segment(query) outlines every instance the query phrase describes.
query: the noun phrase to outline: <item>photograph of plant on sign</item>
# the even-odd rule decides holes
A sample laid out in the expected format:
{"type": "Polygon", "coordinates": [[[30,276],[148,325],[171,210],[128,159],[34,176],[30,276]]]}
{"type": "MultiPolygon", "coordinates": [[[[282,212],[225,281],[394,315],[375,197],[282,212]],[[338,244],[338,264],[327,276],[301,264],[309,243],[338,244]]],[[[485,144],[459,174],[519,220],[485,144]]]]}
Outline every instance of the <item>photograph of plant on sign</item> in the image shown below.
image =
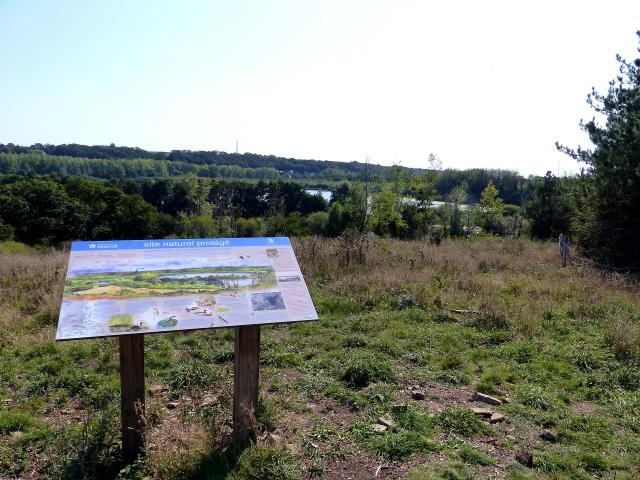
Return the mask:
{"type": "Polygon", "coordinates": [[[212,239],[100,242],[75,242],[72,246],[57,334],[58,340],[138,333],[150,333],[173,330],[184,330],[286,322],[317,319],[316,313],[288,240],[284,238],[212,239]]]}

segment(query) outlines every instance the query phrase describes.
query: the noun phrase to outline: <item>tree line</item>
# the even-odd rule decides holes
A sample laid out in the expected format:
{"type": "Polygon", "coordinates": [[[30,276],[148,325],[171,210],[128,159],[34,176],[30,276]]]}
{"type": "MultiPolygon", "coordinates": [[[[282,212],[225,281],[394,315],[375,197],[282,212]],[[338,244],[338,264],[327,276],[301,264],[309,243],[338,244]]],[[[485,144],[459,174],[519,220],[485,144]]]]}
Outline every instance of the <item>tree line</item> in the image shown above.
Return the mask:
{"type": "Polygon", "coordinates": [[[490,180],[481,193],[478,205],[467,205],[468,191],[459,185],[441,206],[433,204],[437,198],[436,173],[429,172],[423,175],[397,178],[395,182],[343,182],[333,189],[330,201],[307,192],[299,182],[272,181],[214,180],[190,174],[172,178],[96,180],[78,176],[61,177],[53,175],[6,175],[0,178],[0,239],[13,238],[25,243],[54,245],[73,239],[123,239],[128,238],[280,235],[301,236],[310,234],[336,236],[349,229],[399,238],[442,238],[486,233],[508,235],[528,234],[529,220],[523,218],[520,206],[506,204],[500,197],[498,188],[490,180]]]}
{"type": "MultiPolygon", "coordinates": [[[[306,178],[319,185],[325,182],[360,181],[366,178],[372,182],[408,182],[411,177],[425,173],[426,170],[407,169],[399,166],[375,168],[366,171],[356,172],[333,168],[325,169],[317,173],[305,171],[301,174],[291,174],[268,166],[248,167],[237,164],[201,164],[175,160],[139,158],[90,158],[50,155],[42,151],[9,145],[0,145],[0,175],[28,175],[33,173],[38,175],[77,176],[106,179],[164,178],[192,174],[200,177],[216,179],[279,180],[301,179],[306,178]]],[[[435,171],[435,185],[439,197],[443,198],[460,185],[465,185],[469,194],[469,201],[477,203],[483,190],[490,180],[498,187],[501,197],[507,203],[520,204],[528,180],[515,171],[495,169],[475,169],[466,170],[446,169],[435,171]]]]}

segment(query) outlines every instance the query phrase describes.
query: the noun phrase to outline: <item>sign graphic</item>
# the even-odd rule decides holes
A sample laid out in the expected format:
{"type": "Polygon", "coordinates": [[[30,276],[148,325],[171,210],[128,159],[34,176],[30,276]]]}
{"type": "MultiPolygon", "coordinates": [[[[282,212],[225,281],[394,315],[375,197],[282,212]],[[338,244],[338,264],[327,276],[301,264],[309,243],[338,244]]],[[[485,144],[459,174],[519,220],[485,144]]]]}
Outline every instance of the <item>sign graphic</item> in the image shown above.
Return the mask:
{"type": "Polygon", "coordinates": [[[178,239],[154,240],[78,242],[72,244],[56,340],[65,340],[120,335],[314,320],[318,318],[288,237],[260,238],[178,239]]]}

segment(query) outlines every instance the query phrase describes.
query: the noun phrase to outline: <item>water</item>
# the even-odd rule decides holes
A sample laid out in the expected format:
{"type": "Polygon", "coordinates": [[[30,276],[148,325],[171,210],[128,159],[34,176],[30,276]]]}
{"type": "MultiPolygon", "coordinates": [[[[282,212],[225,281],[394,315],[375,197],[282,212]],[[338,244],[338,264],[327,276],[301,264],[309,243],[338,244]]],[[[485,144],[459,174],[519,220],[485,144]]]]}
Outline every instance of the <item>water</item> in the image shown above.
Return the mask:
{"type": "Polygon", "coordinates": [[[331,199],[332,192],[331,191],[312,189],[308,189],[304,191],[311,195],[321,195],[323,199],[325,199],[328,203],[331,199]]]}

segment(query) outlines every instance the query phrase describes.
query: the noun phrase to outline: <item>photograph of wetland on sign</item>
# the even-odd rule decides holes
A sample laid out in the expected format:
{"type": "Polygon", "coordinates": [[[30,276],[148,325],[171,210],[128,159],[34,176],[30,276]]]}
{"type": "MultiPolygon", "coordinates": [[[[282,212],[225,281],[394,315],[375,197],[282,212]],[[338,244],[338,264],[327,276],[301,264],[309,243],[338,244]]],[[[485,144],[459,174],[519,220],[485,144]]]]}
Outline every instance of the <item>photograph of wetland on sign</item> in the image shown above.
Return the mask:
{"type": "Polygon", "coordinates": [[[288,315],[275,270],[271,265],[225,265],[177,268],[172,264],[172,268],[150,269],[137,268],[133,271],[110,271],[100,268],[96,272],[89,269],[69,274],[65,283],[61,320],[57,337],[61,340],[73,338],[119,335],[130,333],[150,333],[162,331],[221,327],[253,323],[270,323],[287,320],[288,315]]]}

